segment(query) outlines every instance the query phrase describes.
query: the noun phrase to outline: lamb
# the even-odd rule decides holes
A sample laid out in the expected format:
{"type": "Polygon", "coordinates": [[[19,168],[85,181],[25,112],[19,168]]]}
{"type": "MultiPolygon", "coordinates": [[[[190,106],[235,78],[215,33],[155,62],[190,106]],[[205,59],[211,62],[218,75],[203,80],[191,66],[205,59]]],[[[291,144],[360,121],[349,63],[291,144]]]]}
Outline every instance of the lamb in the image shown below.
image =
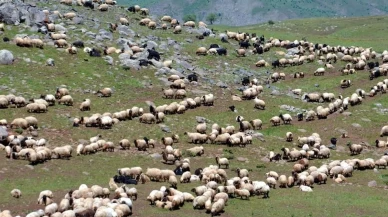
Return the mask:
{"type": "Polygon", "coordinates": [[[205,134],[206,132],[207,127],[206,122],[202,123],[201,123],[196,126],[196,130],[198,133],[205,134]]]}
{"type": "Polygon", "coordinates": [[[102,89],[97,91],[96,94],[100,94],[98,95],[104,97],[109,97],[111,96],[113,91],[112,90],[111,88],[104,88],[102,89]]]}
{"type": "Polygon", "coordinates": [[[62,96],[58,101],[58,104],[63,104],[69,106],[73,106],[73,98],[69,95],[64,95],[66,96],[62,96]]]}
{"type": "Polygon", "coordinates": [[[342,80],[341,80],[340,84],[341,88],[345,88],[350,87],[351,83],[351,81],[349,80],[344,80],[346,79],[342,80]]]}
{"type": "Polygon", "coordinates": [[[319,68],[314,72],[314,76],[319,76],[324,75],[325,71],[325,68],[319,68]]]}
{"type": "Polygon", "coordinates": [[[16,198],[20,198],[22,196],[22,192],[18,189],[13,189],[11,192],[12,197],[16,198]]]}
{"type": "Polygon", "coordinates": [[[263,100],[259,99],[256,97],[254,100],[254,108],[265,110],[265,102],[263,100]]]}
{"type": "Polygon", "coordinates": [[[292,119],[291,115],[287,114],[280,114],[279,117],[283,122],[285,124],[290,124],[292,120],[292,119]]]}
{"type": "Polygon", "coordinates": [[[190,171],[187,171],[183,173],[180,179],[180,183],[189,183],[190,181],[191,175],[190,171]]]}
{"type": "MultiPolygon", "coordinates": [[[[178,34],[181,33],[182,29],[183,28],[179,25],[174,26],[176,27],[172,27],[174,28],[173,31],[174,34],[178,34]]],[[[198,53],[197,55],[199,55],[198,53]]]]}
{"type": "Polygon", "coordinates": [[[388,135],[388,125],[384,126],[383,126],[380,132],[380,137],[382,137],[388,135]]]}
{"type": "Polygon", "coordinates": [[[98,6],[98,10],[103,11],[108,11],[109,6],[107,5],[109,4],[104,4],[106,3],[102,4],[98,6]]]}
{"type": "Polygon", "coordinates": [[[286,135],[286,141],[288,142],[292,142],[293,140],[293,136],[292,132],[287,132],[286,135]]]}
{"type": "Polygon", "coordinates": [[[144,114],[140,116],[139,121],[140,123],[144,123],[149,124],[156,123],[156,118],[153,114],[149,113],[144,113],[144,114]]]}
{"type": "Polygon", "coordinates": [[[245,49],[237,49],[235,50],[237,54],[237,57],[245,57],[246,52],[245,49]]]}
{"type": "Polygon", "coordinates": [[[351,153],[351,155],[357,155],[361,153],[363,149],[363,146],[360,144],[354,144],[348,143],[347,146],[348,146],[351,153]]]}
{"type": "Polygon", "coordinates": [[[219,168],[221,168],[221,165],[226,166],[224,167],[228,169],[229,167],[229,160],[226,158],[219,158],[217,155],[216,159],[216,163],[217,163],[219,168]]]}
{"type": "Polygon", "coordinates": [[[262,121],[259,119],[256,119],[249,121],[250,124],[254,130],[258,129],[262,129],[262,121]]]}
{"type": "Polygon", "coordinates": [[[197,49],[196,54],[197,55],[207,55],[207,51],[206,47],[201,47],[197,49]]]}
{"type": "Polygon", "coordinates": [[[90,111],[91,100],[89,99],[83,99],[85,100],[81,103],[80,108],[81,111],[90,111]]]}
{"type": "Polygon", "coordinates": [[[191,153],[192,156],[200,156],[204,154],[204,150],[203,146],[198,146],[194,147],[186,150],[191,153]]]}
{"type": "Polygon", "coordinates": [[[275,116],[271,118],[270,121],[273,125],[274,126],[276,126],[280,125],[281,118],[277,116],[275,116]]]}
{"type": "Polygon", "coordinates": [[[235,189],[234,194],[235,192],[236,197],[240,197],[241,199],[245,198],[245,199],[249,200],[250,195],[251,195],[249,191],[250,190],[244,189],[235,189]]]}

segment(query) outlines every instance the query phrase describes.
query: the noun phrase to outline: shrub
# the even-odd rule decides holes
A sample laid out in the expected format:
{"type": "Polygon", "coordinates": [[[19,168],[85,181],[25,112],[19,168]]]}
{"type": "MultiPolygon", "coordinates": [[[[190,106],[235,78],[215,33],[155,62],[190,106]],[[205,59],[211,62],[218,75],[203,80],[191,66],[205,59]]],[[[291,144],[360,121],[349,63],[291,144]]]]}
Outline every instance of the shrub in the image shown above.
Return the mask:
{"type": "Polygon", "coordinates": [[[276,23],[272,20],[269,20],[268,23],[270,25],[274,25],[276,23]]]}

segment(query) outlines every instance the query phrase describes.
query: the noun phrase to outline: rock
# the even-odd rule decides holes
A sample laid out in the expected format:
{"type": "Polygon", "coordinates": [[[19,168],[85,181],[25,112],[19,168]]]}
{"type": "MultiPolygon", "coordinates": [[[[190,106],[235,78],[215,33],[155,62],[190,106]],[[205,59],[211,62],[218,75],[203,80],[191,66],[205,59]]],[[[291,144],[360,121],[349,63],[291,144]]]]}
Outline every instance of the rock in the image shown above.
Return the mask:
{"type": "Polygon", "coordinates": [[[298,129],[299,132],[305,133],[308,132],[304,129],[298,129]]]}
{"type": "Polygon", "coordinates": [[[377,187],[377,182],[373,180],[373,181],[368,182],[368,187],[377,187]]]}
{"type": "Polygon", "coordinates": [[[83,139],[79,139],[78,142],[80,144],[86,145],[89,144],[89,141],[83,139]]]}
{"type": "Polygon", "coordinates": [[[121,35],[134,37],[135,36],[135,32],[132,30],[127,26],[123,25],[119,25],[117,28],[118,33],[121,35]]]}
{"type": "Polygon", "coordinates": [[[319,87],[319,84],[314,84],[315,87],[319,87]]]}
{"type": "Polygon", "coordinates": [[[83,172],[82,173],[82,174],[87,175],[91,174],[85,171],[83,172]]]}
{"type": "Polygon", "coordinates": [[[15,0],[11,1],[1,1],[0,4],[0,17],[2,18],[2,22],[3,22],[10,25],[18,25],[23,22],[28,26],[31,26],[37,23],[43,23],[44,19],[45,19],[45,15],[36,5],[29,3],[28,4],[23,2],[19,0],[15,0]]]}
{"type": "Polygon", "coordinates": [[[279,91],[277,90],[272,90],[271,95],[273,95],[277,96],[281,95],[279,91]]]}
{"type": "Polygon", "coordinates": [[[113,65],[113,58],[109,56],[104,56],[104,57],[105,63],[106,61],[109,65],[113,65]]]}
{"type": "Polygon", "coordinates": [[[162,157],[162,155],[158,153],[153,153],[155,154],[151,154],[150,156],[155,159],[161,159],[162,157]]]}
{"type": "Polygon", "coordinates": [[[79,25],[84,23],[84,19],[82,18],[83,17],[77,16],[72,19],[74,20],[72,20],[74,24],[79,25]]]}
{"type": "Polygon", "coordinates": [[[197,123],[203,123],[208,122],[206,118],[200,116],[196,116],[196,119],[197,123]]]}
{"type": "Polygon", "coordinates": [[[239,157],[238,156],[237,161],[244,162],[248,161],[248,159],[243,157],[239,157]]]}
{"type": "Polygon", "coordinates": [[[55,66],[55,63],[53,59],[51,58],[50,58],[46,60],[46,65],[49,66],[55,66]]]}
{"type": "Polygon", "coordinates": [[[164,125],[162,125],[160,126],[162,131],[165,132],[170,133],[171,132],[170,128],[164,125]]]}
{"type": "Polygon", "coordinates": [[[39,135],[38,131],[35,130],[30,132],[31,136],[36,137],[40,136],[39,135]]]}
{"type": "Polygon", "coordinates": [[[0,65],[9,65],[13,63],[14,61],[14,57],[12,53],[10,51],[6,50],[0,50],[0,65]]]}
{"type": "Polygon", "coordinates": [[[158,46],[159,45],[155,42],[150,40],[151,41],[147,41],[147,47],[148,49],[157,48],[158,46]]]}
{"type": "Polygon", "coordinates": [[[67,28],[66,28],[63,26],[59,24],[55,24],[55,30],[58,31],[62,31],[67,32],[67,28]]]}
{"type": "Polygon", "coordinates": [[[233,102],[234,101],[242,101],[241,97],[234,95],[232,97],[233,102]]]}
{"type": "Polygon", "coordinates": [[[371,122],[371,120],[366,118],[362,118],[360,119],[366,122],[371,122]]]}
{"type": "Polygon", "coordinates": [[[357,123],[353,123],[352,126],[357,128],[361,128],[362,126],[361,125],[357,123]]]}
{"type": "Polygon", "coordinates": [[[382,104],[380,103],[375,103],[374,105],[377,107],[382,107],[382,104]]]}
{"type": "Polygon", "coordinates": [[[104,29],[100,29],[99,32],[99,34],[102,39],[113,40],[113,35],[112,33],[107,31],[104,29]]]}
{"type": "Polygon", "coordinates": [[[169,46],[177,44],[177,41],[170,39],[168,39],[167,43],[169,46]]]}
{"type": "Polygon", "coordinates": [[[350,112],[343,112],[342,114],[345,116],[351,116],[353,114],[350,112]]]}
{"type": "Polygon", "coordinates": [[[225,83],[221,81],[220,81],[218,82],[217,82],[216,86],[220,87],[221,88],[228,88],[228,85],[225,83]]]}
{"type": "Polygon", "coordinates": [[[189,38],[185,39],[185,41],[189,43],[193,43],[193,40],[189,38]]]}
{"type": "Polygon", "coordinates": [[[121,64],[122,67],[126,69],[135,68],[133,69],[139,70],[141,69],[140,64],[139,66],[140,62],[138,60],[126,59],[122,60],[120,60],[121,64]]]}
{"type": "Polygon", "coordinates": [[[26,167],[32,170],[34,170],[34,167],[31,165],[25,165],[26,167]]]}

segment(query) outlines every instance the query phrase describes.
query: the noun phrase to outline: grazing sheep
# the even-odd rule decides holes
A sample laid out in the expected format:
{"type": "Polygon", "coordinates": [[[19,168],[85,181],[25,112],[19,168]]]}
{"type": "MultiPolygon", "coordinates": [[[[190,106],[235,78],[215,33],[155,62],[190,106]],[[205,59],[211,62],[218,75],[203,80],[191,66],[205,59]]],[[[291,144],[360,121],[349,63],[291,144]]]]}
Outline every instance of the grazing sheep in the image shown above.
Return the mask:
{"type": "Polygon", "coordinates": [[[293,136],[292,132],[287,132],[286,135],[286,141],[288,142],[292,142],[293,140],[293,136]]]}
{"type": "Polygon", "coordinates": [[[69,95],[64,95],[66,96],[62,96],[58,101],[58,104],[63,104],[69,106],[73,106],[73,98],[69,95]]]}
{"type": "Polygon", "coordinates": [[[386,135],[388,135],[388,125],[384,126],[383,126],[380,133],[380,137],[382,137],[386,135]]]}
{"type": "Polygon", "coordinates": [[[229,160],[226,158],[219,158],[217,155],[216,159],[216,163],[217,163],[219,168],[221,168],[222,165],[226,167],[224,168],[227,168],[228,170],[229,166],[229,160]]]}
{"type": "Polygon", "coordinates": [[[83,99],[85,100],[81,103],[80,108],[81,111],[90,111],[91,100],[89,99],[83,99]]]}
{"type": "Polygon", "coordinates": [[[276,116],[275,116],[271,118],[270,121],[273,125],[273,126],[277,126],[280,125],[281,119],[280,117],[276,116]]]}
{"type": "Polygon", "coordinates": [[[283,122],[285,124],[291,124],[292,119],[291,115],[287,114],[280,114],[279,117],[283,122]]]}
{"type": "Polygon", "coordinates": [[[13,189],[11,192],[12,197],[16,198],[20,198],[22,196],[22,192],[18,189],[13,189]]]}
{"type": "Polygon", "coordinates": [[[105,97],[109,97],[111,96],[113,91],[112,90],[111,88],[104,88],[100,90],[98,90],[96,94],[100,94],[100,96],[105,97]]]}
{"type": "Polygon", "coordinates": [[[347,146],[348,146],[351,153],[351,155],[357,155],[361,153],[363,149],[363,146],[360,144],[354,144],[348,143],[347,146]]]}
{"type": "Polygon", "coordinates": [[[197,49],[196,54],[197,55],[207,55],[207,51],[206,47],[201,47],[197,49]]]}
{"type": "Polygon", "coordinates": [[[319,68],[314,72],[314,76],[323,76],[325,72],[325,68],[319,68]]]}
{"type": "Polygon", "coordinates": [[[351,81],[349,80],[344,80],[346,79],[342,80],[341,80],[340,84],[341,88],[345,88],[350,87],[351,83],[351,81]]]}

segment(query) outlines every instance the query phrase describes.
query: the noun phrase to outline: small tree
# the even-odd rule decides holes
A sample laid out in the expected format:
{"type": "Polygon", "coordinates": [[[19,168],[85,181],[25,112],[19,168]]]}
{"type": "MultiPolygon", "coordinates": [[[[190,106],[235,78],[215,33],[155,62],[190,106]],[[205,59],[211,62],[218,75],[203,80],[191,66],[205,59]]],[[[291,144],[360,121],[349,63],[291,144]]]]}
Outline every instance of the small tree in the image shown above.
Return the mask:
{"type": "Polygon", "coordinates": [[[272,20],[269,20],[268,23],[270,25],[274,25],[276,23],[272,20]]]}
{"type": "Polygon", "coordinates": [[[194,14],[188,14],[184,16],[183,19],[184,22],[190,21],[194,21],[195,23],[196,19],[196,15],[194,14]]]}
{"type": "Polygon", "coordinates": [[[207,21],[210,22],[211,26],[217,19],[217,15],[214,13],[210,13],[206,18],[207,21]]]}

